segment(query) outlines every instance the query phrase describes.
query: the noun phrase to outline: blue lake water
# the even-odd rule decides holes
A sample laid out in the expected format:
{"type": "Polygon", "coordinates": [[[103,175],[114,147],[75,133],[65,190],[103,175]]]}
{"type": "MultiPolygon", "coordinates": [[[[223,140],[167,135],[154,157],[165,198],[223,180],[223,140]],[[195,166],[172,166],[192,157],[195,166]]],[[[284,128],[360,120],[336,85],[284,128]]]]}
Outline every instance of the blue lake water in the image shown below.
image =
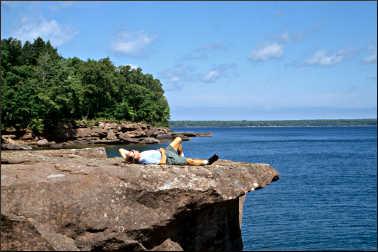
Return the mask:
{"type": "MultiPolygon", "coordinates": [[[[224,128],[202,127],[200,128],[172,128],[176,131],[212,132],[213,137],[198,137],[182,143],[186,157],[207,158],[216,152],[223,159],[255,163],[268,163],[280,173],[280,179],[261,190],[254,191],[247,194],[243,214],[242,237],[245,250],[377,250],[377,127],[236,127],[224,128]]],[[[168,143],[144,146],[138,145],[124,147],[141,150],[158,148],[168,143]]],[[[108,157],[119,156],[117,151],[117,147],[107,147],[108,157]]]]}

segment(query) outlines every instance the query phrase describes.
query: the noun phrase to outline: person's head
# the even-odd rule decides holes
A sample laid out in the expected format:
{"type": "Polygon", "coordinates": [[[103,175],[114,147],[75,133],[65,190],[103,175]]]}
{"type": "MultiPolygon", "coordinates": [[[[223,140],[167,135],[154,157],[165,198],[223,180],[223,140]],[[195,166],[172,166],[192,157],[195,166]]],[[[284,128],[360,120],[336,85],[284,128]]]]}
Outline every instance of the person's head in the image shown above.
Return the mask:
{"type": "Polygon", "coordinates": [[[133,163],[137,162],[137,161],[139,158],[139,152],[136,150],[125,150],[127,149],[120,148],[119,151],[122,157],[126,162],[133,163]]]}

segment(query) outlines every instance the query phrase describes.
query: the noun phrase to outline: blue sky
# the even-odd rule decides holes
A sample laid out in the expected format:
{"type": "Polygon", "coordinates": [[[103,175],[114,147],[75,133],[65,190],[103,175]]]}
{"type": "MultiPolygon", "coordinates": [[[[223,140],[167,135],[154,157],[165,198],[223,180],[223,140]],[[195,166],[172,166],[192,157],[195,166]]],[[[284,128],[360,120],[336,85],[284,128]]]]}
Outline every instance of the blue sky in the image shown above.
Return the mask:
{"type": "Polygon", "coordinates": [[[143,72],[151,74],[162,82],[171,110],[171,120],[263,120],[377,118],[377,2],[256,2],[252,1],[190,2],[100,2],[52,2],[19,2],[1,1],[1,38],[7,38],[11,36],[23,41],[32,41],[39,36],[52,43],[63,57],[78,57],[84,60],[109,57],[115,66],[128,65],[142,68],[143,72]]]}

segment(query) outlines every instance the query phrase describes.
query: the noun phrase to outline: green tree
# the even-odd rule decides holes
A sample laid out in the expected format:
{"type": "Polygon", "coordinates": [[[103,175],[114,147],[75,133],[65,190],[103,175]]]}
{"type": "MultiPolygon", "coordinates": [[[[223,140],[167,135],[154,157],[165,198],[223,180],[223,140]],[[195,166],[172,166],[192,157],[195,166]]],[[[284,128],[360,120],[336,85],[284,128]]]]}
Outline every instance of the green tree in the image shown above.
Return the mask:
{"type": "Polygon", "coordinates": [[[75,119],[90,119],[103,118],[134,121],[143,121],[155,124],[168,124],[169,116],[169,107],[160,81],[149,74],[143,74],[141,68],[133,69],[129,66],[115,67],[109,58],[84,61],[76,57],[66,59],[58,55],[57,49],[52,47],[49,41],[45,42],[40,36],[31,43],[27,40],[22,47],[22,42],[14,38],[2,39],[1,44],[1,72],[0,79],[2,87],[2,112],[1,116],[2,124],[7,127],[12,126],[20,128],[29,127],[40,134],[45,127],[52,127],[59,121],[75,119]]]}

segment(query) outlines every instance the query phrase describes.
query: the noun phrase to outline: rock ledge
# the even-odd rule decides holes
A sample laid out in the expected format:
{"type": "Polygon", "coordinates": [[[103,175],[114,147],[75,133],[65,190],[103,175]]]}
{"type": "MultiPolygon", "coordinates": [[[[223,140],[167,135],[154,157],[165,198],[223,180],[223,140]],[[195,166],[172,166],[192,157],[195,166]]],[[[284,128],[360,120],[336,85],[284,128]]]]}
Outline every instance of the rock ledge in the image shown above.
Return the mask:
{"type": "Polygon", "coordinates": [[[191,137],[208,137],[213,135],[210,133],[184,132],[173,132],[170,128],[162,127],[156,127],[143,123],[132,123],[104,121],[105,122],[98,122],[93,125],[66,123],[58,123],[55,128],[51,129],[40,136],[34,136],[30,129],[19,129],[19,130],[8,128],[2,132],[1,139],[1,149],[6,150],[28,150],[34,148],[51,148],[55,149],[64,148],[70,148],[80,146],[90,146],[90,147],[103,145],[126,144],[156,144],[170,141],[179,135],[184,141],[189,141],[191,137]]]}
{"type": "Polygon", "coordinates": [[[120,158],[106,158],[105,148],[90,148],[86,149],[74,149],[31,151],[2,151],[1,156],[2,165],[1,170],[1,250],[120,250],[242,250],[242,243],[240,227],[245,194],[250,191],[262,188],[279,178],[279,173],[267,164],[253,164],[220,160],[212,165],[195,167],[188,166],[124,164],[120,158]]]}

